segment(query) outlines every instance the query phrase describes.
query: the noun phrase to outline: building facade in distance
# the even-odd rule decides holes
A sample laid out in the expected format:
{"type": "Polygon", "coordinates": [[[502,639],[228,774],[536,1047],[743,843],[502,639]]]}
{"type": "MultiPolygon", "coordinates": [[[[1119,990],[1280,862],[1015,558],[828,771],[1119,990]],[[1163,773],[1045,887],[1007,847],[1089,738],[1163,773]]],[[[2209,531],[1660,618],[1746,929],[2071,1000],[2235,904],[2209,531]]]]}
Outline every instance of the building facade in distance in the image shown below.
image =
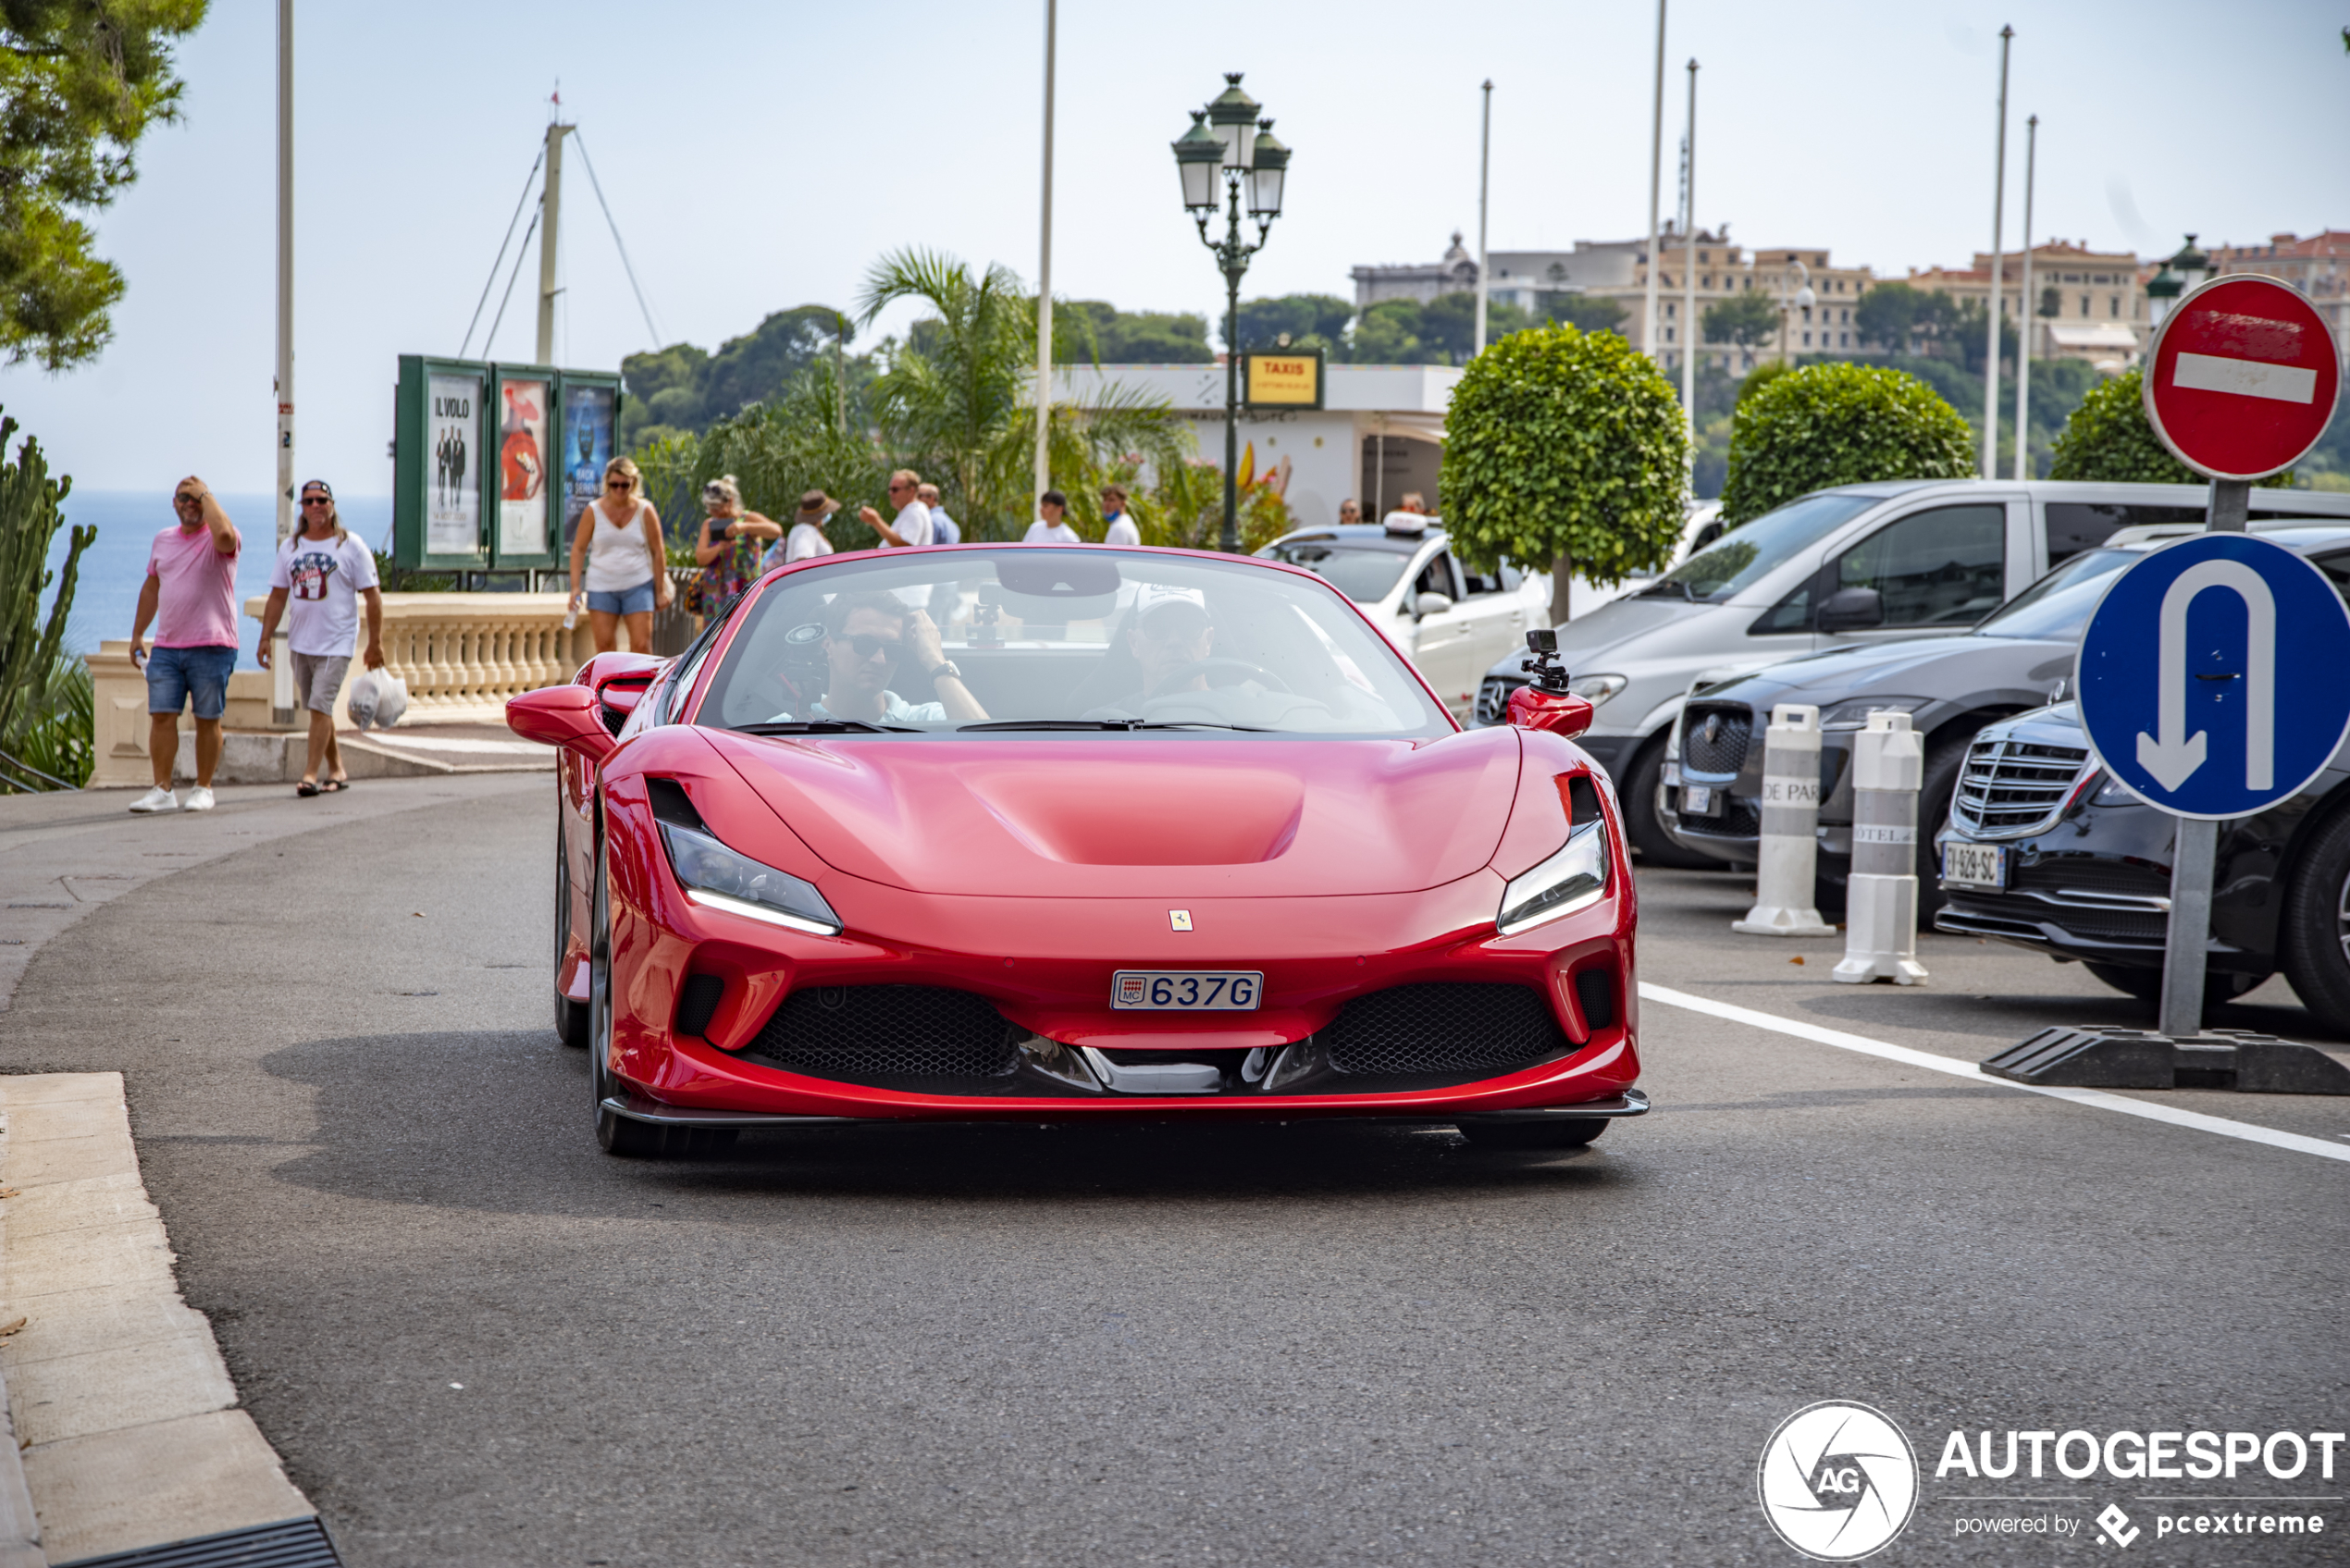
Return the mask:
{"type": "MultiPolygon", "coordinates": [[[[2153,275],[2130,253],[2098,253],[2074,241],[2053,240],[2033,249],[2032,355],[2036,358],[2080,357],[2109,376],[2134,364],[2146,333],[2151,329],[2143,283],[2153,275]]],[[[1905,282],[1922,291],[1939,291],[1983,305],[1990,295],[1990,253],[1976,253],[1969,268],[1933,267],[1911,270],[1905,282]]],[[[2024,261],[2020,252],[2002,256],[2000,294],[2003,319],[2014,323],[2026,314],[2020,299],[2024,261]]]]}

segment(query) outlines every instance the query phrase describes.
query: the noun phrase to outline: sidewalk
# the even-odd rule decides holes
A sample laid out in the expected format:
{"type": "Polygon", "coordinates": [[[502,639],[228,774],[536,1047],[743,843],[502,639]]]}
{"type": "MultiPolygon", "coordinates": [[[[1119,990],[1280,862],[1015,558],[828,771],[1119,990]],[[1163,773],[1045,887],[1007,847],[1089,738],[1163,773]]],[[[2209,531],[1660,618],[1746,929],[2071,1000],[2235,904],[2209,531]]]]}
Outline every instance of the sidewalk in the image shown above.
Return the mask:
{"type": "MultiPolygon", "coordinates": [[[[15,1431],[0,1421],[0,1568],[107,1564],[113,1553],[139,1552],[140,1562],[199,1560],[144,1552],[215,1536],[203,1560],[328,1564],[336,1561],[309,1505],[241,1403],[206,1318],[181,1301],[164,1223],[142,1186],[119,1072],[0,1075],[0,1399],[15,1431]]],[[[372,779],[346,793],[302,799],[285,784],[221,786],[213,812],[132,816],[124,790],[0,797],[0,1010],[41,946],[93,908],[184,868],[324,829],[484,794],[540,791],[546,783],[525,772],[439,772],[429,777],[372,779]]],[[[455,741],[455,756],[477,737],[419,732],[418,738],[455,741]]]]}
{"type": "MultiPolygon", "coordinates": [[[[355,780],[448,775],[464,773],[551,771],[556,757],[553,747],[520,739],[501,723],[404,724],[390,730],[338,730],[337,737],[349,776],[355,780]]],[[[307,760],[307,736],[302,732],[227,731],[216,784],[241,784],[299,782],[307,760]]],[[[194,778],[193,726],[182,723],[175,775],[184,781],[194,778]]]]}

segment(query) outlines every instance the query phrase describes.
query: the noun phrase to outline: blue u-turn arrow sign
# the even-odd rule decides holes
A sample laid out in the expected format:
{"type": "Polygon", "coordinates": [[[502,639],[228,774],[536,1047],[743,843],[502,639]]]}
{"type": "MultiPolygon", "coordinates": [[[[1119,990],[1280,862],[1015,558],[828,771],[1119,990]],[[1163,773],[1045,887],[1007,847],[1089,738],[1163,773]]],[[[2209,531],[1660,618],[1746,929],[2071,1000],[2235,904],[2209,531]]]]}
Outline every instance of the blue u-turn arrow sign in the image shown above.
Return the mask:
{"type": "Polygon", "coordinates": [[[2151,553],[2115,577],[2090,619],[2078,655],[2076,688],[2082,722],[2106,771],[2134,795],[2173,815],[2219,820],[2253,814],[2295,794],[2322,772],[2350,728],[2350,611],[2329,577],[2307,559],[2263,537],[2228,531],[2193,536],[2151,553]]]}

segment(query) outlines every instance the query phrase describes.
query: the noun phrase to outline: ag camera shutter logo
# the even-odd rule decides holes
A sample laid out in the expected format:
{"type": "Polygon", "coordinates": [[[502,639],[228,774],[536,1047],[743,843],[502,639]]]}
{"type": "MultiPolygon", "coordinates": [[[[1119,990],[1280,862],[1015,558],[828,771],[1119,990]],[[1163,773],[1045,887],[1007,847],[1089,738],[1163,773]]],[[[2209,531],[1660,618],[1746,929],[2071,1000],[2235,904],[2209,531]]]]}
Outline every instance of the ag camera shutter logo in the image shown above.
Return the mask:
{"type": "Polygon", "coordinates": [[[1782,1422],[1766,1443],[1758,1468],[1758,1495],[1764,1515],[1779,1537],[1802,1556],[1824,1562],[1851,1562],[1869,1556],[1895,1540],[1910,1522],[1917,1499],[1920,1476],[1914,1451],[1895,1422],[1871,1406],[1844,1401],[1824,1401],[1801,1409],[1782,1422]]]}

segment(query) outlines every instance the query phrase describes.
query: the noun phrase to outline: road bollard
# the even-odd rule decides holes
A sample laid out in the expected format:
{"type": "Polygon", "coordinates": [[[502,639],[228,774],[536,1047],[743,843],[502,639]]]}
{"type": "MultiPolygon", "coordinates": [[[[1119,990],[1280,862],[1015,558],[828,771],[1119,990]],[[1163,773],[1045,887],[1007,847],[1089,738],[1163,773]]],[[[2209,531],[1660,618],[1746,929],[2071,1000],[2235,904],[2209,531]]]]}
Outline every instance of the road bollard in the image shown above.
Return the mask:
{"type": "Polygon", "coordinates": [[[1873,711],[1854,739],[1855,809],[1848,900],[1846,956],[1832,973],[1836,981],[1853,984],[1884,979],[1904,985],[1923,982],[1929,975],[1914,957],[1918,891],[1915,870],[1919,793],[1923,776],[1923,745],[1907,712],[1873,711]]]}
{"type": "Polygon", "coordinates": [[[1734,932],[1785,937],[1833,935],[1834,928],[1823,920],[1815,907],[1816,844],[1821,741],[1818,707],[1800,703],[1775,706],[1766,730],[1755,904],[1744,919],[1733,922],[1734,932]]]}

